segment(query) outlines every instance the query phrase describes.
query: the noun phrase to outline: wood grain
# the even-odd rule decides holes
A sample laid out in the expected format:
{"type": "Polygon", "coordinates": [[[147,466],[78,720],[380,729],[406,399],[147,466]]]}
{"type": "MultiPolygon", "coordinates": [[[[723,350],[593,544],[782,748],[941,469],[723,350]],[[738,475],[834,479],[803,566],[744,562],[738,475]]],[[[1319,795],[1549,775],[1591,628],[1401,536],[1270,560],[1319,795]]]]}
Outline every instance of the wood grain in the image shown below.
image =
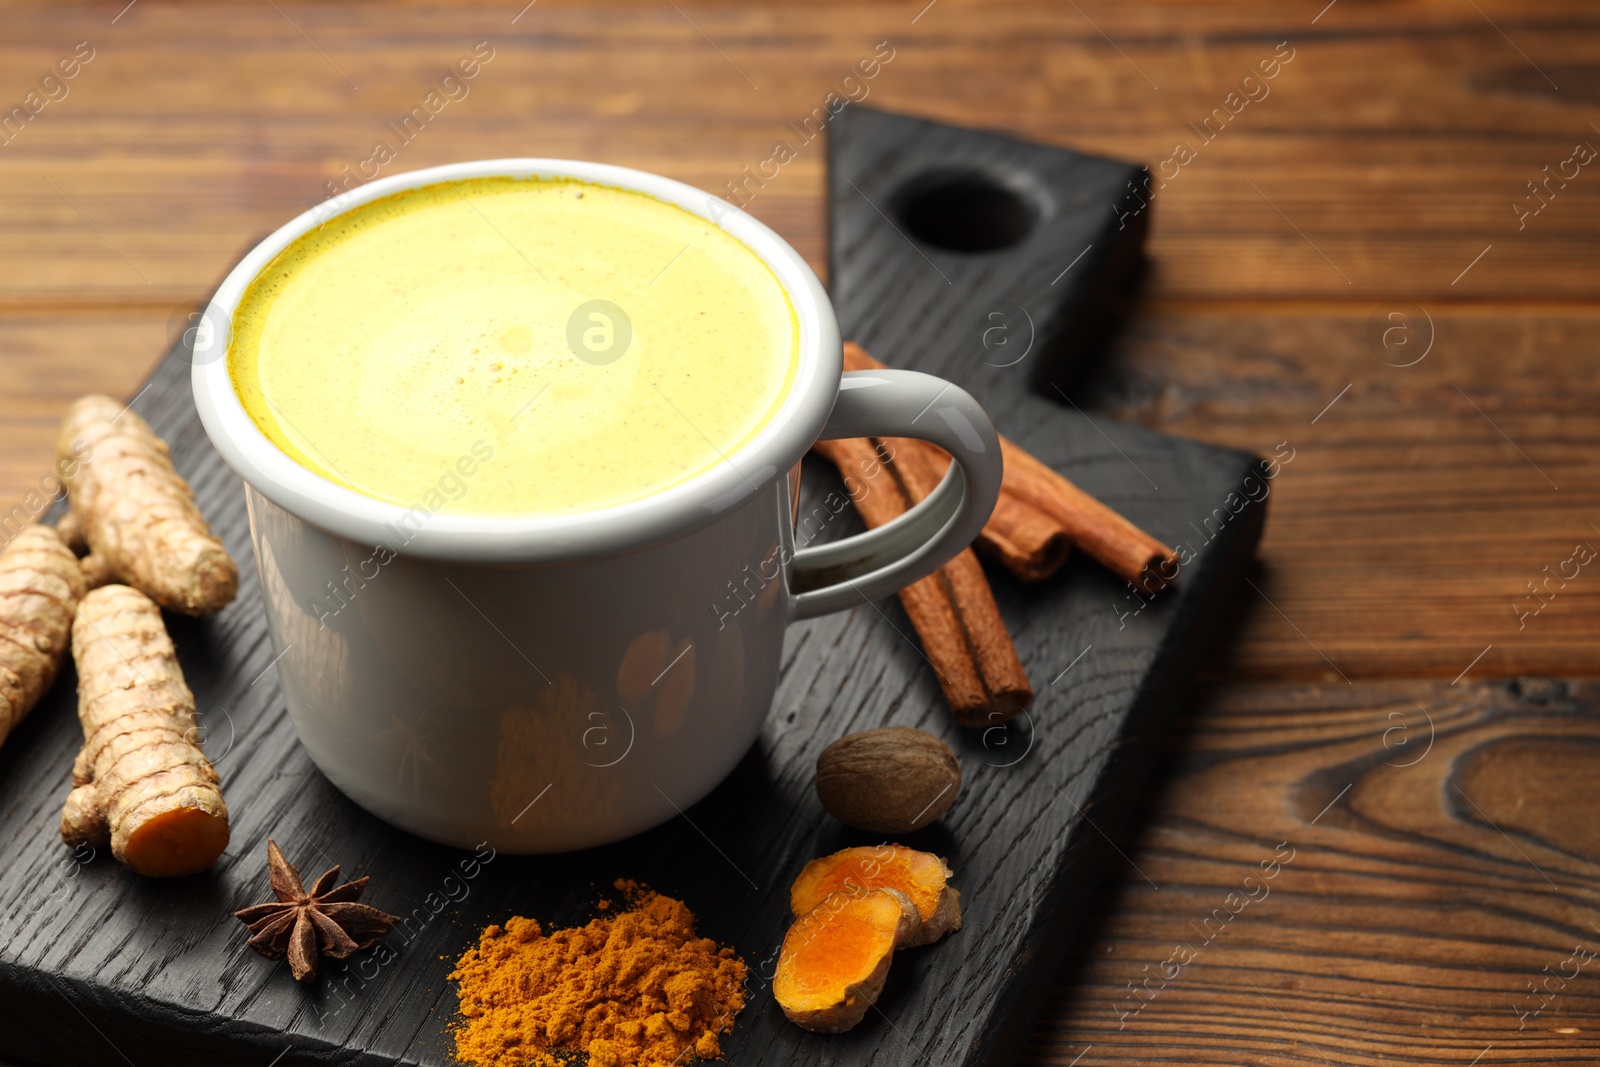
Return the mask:
{"type": "Polygon", "coordinates": [[[7,447],[0,449],[0,484],[4,484],[7,518],[15,506],[33,512],[39,503],[28,498],[53,471],[56,428],[62,414],[74,398],[90,390],[131,398],[148,370],[149,352],[165,348],[166,315],[139,308],[108,309],[63,307],[53,310],[22,311],[0,314],[0,360],[10,388],[0,390],[0,423],[7,447]]]}
{"type": "Polygon", "coordinates": [[[1106,892],[1057,992],[1060,1000],[1038,1027],[1024,1062],[1098,1064],[1183,1061],[1203,1064],[1595,1063],[1600,1056],[1600,899],[1600,841],[1592,814],[1600,793],[1600,688],[1595,682],[1528,678],[1483,684],[1400,682],[1315,687],[1256,684],[1213,689],[1178,731],[1145,827],[1129,845],[1118,884],[1106,892]]]}
{"type": "Polygon", "coordinates": [[[1272,484],[1273,504],[1252,599],[1235,654],[1217,676],[1330,680],[1429,675],[1451,680],[1489,645],[1472,677],[1600,671],[1600,583],[1590,567],[1562,566],[1579,543],[1600,547],[1600,489],[1592,474],[1600,427],[1591,414],[1600,403],[1600,365],[1579,355],[1600,344],[1600,317],[1583,308],[1549,308],[1537,314],[1441,303],[1409,311],[1411,346],[1389,351],[1370,337],[1374,308],[1321,305],[1250,313],[1158,304],[1130,319],[1113,355],[1074,392],[1083,405],[1164,429],[1292,458],[1272,484]]]}
{"type": "MultiPolygon", "coordinates": [[[[1484,13],[1440,0],[1386,19],[1343,3],[1312,24],[1315,5],[1241,5],[1224,15],[1170,5],[1097,10],[1091,19],[1048,5],[978,6],[945,0],[913,23],[909,4],[833,7],[823,21],[796,7],[699,6],[691,18],[667,5],[633,4],[609,10],[545,0],[511,23],[520,5],[410,9],[376,22],[370,5],[177,5],[143,0],[112,26],[106,5],[11,8],[0,54],[15,98],[81,39],[98,50],[61,102],[50,104],[4,152],[7,184],[0,206],[0,297],[142,298],[171,305],[205,290],[243,243],[306,205],[420,99],[475,41],[490,40],[497,53],[462,100],[447,105],[393,164],[404,170],[454,159],[534,152],[597,158],[654,169],[715,190],[757,161],[880,41],[892,41],[896,57],[866,88],[877,105],[987,126],[1158,166],[1182,140],[1197,153],[1160,194],[1155,249],[1162,292],[1173,296],[1379,298],[1400,290],[1419,296],[1593,297],[1600,255],[1583,236],[1600,216],[1600,184],[1583,171],[1520,233],[1510,203],[1592,131],[1586,109],[1600,55],[1590,13],[1577,5],[1486,5],[1484,13]],[[1208,142],[1193,131],[1282,40],[1294,59],[1208,142]],[[1568,91],[1552,90],[1493,26],[1565,79],[1568,91]],[[1490,242],[1498,247],[1455,287],[1455,276],[1490,242]]],[[[821,262],[820,152],[804,152],[752,205],[815,262],[821,262]]]]}

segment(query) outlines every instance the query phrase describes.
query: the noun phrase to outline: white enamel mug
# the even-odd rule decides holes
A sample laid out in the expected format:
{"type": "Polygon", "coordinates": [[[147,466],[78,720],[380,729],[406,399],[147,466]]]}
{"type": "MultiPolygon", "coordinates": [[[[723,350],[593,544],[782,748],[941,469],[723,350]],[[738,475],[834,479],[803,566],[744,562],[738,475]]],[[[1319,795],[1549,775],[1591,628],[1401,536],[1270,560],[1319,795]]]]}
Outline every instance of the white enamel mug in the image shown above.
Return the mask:
{"type": "Polygon", "coordinates": [[[374,815],[426,839],[465,848],[485,841],[507,853],[555,853],[613,842],[666,821],[705,797],[755,742],[774,695],[786,623],[863,604],[931,573],[975,538],[998,497],[1002,464],[993,425],[969,394],[937,378],[904,370],[841,374],[841,339],[828,296],[802,258],[769,228],[724,201],[676,181],[618,166],[550,159],[505,159],[447,165],[381,179],[292,220],[251,251],[222,283],[197,334],[192,382],[199,415],[216,449],[244,481],[261,592],[288,712],[312,760],[337,787],[374,815]],[[763,258],[786,290],[799,323],[799,369],[775,416],[745,445],[696,477],[632,503],[561,516],[493,517],[409,509],[336,485],[296,463],[269,441],[244,410],[231,384],[226,356],[231,318],[245,288],[288,244],[335,214],[403,189],[492,176],[572,178],[641,192],[709,219],[763,258]],[[889,525],[822,546],[796,548],[791,472],[815,440],[869,435],[925,438],[950,452],[956,460],[936,492],[889,525]]]}

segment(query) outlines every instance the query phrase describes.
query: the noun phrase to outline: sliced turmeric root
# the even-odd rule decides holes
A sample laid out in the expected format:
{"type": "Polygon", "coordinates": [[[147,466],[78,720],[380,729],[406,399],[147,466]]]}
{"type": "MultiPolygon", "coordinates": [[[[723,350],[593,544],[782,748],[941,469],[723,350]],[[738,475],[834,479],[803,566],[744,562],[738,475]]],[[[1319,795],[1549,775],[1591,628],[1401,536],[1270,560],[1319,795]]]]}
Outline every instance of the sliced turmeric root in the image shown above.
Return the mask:
{"type": "Polygon", "coordinates": [[[832,893],[794,923],[784,938],[773,982],[774,998],[789,1019],[805,1029],[827,1033],[845,1032],[858,1024],[882,992],[894,952],[905,945],[921,923],[917,909],[906,895],[894,889],[879,889],[861,893],[832,893]]]}
{"type": "Polygon", "coordinates": [[[900,846],[884,845],[849,848],[809,862],[791,887],[791,908],[796,917],[807,914],[833,893],[848,893],[858,895],[876,889],[893,889],[905,895],[917,909],[920,923],[905,947],[928,945],[961,926],[959,892],[947,884],[952,873],[940,857],[900,846]]]}

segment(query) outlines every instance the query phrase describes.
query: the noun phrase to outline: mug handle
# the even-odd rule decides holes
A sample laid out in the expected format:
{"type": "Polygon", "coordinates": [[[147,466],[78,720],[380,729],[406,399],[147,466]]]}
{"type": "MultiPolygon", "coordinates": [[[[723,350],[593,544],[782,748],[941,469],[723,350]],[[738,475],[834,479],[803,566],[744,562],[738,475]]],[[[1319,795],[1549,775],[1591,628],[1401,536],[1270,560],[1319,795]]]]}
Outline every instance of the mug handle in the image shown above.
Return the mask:
{"type": "Polygon", "coordinates": [[[807,590],[791,597],[791,618],[811,618],[886,596],[937,570],[975,539],[996,505],[1002,480],[1002,462],[997,433],[985,412],[967,392],[939,378],[918,372],[886,369],[849,372],[842,376],[839,393],[820,440],[875,436],[918,438],[940,446],[955,459],[935,491],[888,524],[839,541],[795,551],[790,568],[790,587],[807,590]]]}

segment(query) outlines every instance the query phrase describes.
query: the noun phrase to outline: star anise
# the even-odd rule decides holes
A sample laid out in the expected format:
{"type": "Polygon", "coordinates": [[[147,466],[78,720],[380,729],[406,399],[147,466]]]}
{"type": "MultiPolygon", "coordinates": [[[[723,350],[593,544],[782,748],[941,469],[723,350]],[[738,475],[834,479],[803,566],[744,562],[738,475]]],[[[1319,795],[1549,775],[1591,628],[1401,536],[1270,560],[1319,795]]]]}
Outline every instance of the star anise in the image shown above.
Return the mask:
{"type": "Polygon", "coordinates": [[[315,978],[319,956],[342,960],[382,939],[400,919],[356,900],[370,882],[368,876],[334,887],[341,869],[336,865],[318,878],[308,891],[304,888],[298,869],[287,862],[278,846],[269,839],[268,846],[270,884],[277,900],[235,911],[234,916],[246,924],[252,934],[247,944],[271,961],[288,958],[294,979],[304,982],[315,978]]]}

